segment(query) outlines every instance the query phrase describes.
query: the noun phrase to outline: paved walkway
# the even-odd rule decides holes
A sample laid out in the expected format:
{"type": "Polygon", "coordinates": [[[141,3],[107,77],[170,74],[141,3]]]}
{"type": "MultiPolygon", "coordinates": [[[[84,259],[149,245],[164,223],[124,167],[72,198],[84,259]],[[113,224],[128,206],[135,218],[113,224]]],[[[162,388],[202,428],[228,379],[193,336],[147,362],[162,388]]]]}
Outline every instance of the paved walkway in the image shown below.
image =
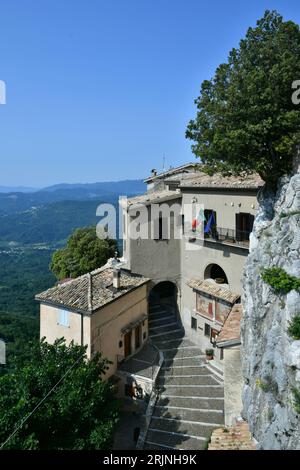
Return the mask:
{"type": "Polygon", "coordinates": [[[207,444],[212,432],[224,423],[224,393],[222,381],[210,370],[206,367],[205,356],[201,350],[185,336],[184,331],[176,318],[174,308],[170,305],[151,305],[149,317],[149,333],[152,341],[164,354],[165,359],[157,380],[159,394],[150,424],[145,443],[145,449],[190,449],[195,450],[207,448],[207,444]]]}

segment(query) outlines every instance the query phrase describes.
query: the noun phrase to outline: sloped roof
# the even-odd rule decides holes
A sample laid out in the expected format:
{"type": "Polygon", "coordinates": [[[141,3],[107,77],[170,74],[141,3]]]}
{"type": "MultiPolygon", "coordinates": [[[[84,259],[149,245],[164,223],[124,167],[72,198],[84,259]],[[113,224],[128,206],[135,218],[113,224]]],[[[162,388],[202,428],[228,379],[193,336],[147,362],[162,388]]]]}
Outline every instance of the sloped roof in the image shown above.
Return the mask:
{"type": "Polygon", "coordinates": [[[163,178],[183,172],[193,168],[198,164],[196,163],[188,163],[178,167],[172,168],[155,175],[153,175],[149,177],[144,180],[145,184],[155,180],[163,178]]]}
{"type": "Polygon", "coordinates": [[[234,293],[228,289],[216,283],[212,280],[202,280],[195,278],[193,278],[186,284],[190,287],[200,292],[203,292],[207,294],[225,301],[229,303],[234,304],[240,296],[240,294],[234,293]]]}
{"type": "Polygon", "coordinates": [[[198,171],[200,172],[191,173],[182,176],[182,179],[180,184],[180,188],[200,188],[239,189],[258,189],[264,185],[264,181],[260,177],[258,174],[247,175],[241,176],[224,176],[218,173],[211,176],[205,173],[198,171]]]}
{"type": "Polygon", "coordinates": [[[134,274],[127,270],[121,269],[120,284],[120,288],[116,289],[113,286],[113,268],[101,268],[72,280],[56,286],[36,295],[35,299],[41,302],[72,309],[77,311],[91,313],[99,309],[109,303],[117,299],[131,291],[147,283],[149,279],[139,275],[134,274]]]}
{"type": "Polygon", "coordinates": [[[130,206],[140,204],[148,205],[157,203],[161,203],[169,200],[178,199],[182,198],[182,194],[180,192],[167,190],[161,190],[163,191],[159,191],[151,193],[147,193],[143,195],[137,196],[128,200],[128,206],[130,206]]]}
{"type": "Polygon", "coordinates": [[[240,341],[240,326],[242,317],[243,309],[241,304],[235,304],[231,310],[222,328],[220,333],[217,338],[216,342],[219,347],[223,347],[221,345],[229,342],[231,343],[233,342],[239,345],[240,341]]]}

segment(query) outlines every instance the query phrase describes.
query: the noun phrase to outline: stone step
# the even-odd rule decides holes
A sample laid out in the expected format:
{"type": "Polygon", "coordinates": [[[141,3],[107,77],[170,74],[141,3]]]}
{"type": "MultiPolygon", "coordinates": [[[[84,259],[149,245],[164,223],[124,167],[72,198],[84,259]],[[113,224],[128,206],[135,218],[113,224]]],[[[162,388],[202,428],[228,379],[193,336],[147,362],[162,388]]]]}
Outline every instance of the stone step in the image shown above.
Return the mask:
{"type": "Polygon", "coordinates": [[[176,358],[180,358],[201,357],[205,360],[205,355],[202,350],[196,347],[187,347],[183,348],[176,348],[165,350],[166,349],[161,350],[163,351],[165,360],[176,358]]]}
{"type": "Polygon", "coordinates": [[[165,360],[163,364],[164,367],[169,367],[176,366],[176,368],[179,366],[185,367],[194,366],[199,366],[199,367],[203,364],[204,364],[205,359],[201,356],[192,357],[185,358],[179,357],[181,358],[165,359],[165,360]]]}
{"type": "Polygon", "coordinates": [[[210,397],[223,398],[224,394],[224,388],[218,385],[216,386],[207,385],[207,386],[176,386],[164,385],[159,388],[160,393],[166,396],[171,395],[169,396],[188,397],[210,397]]]}
{"type": "Polygon", "coordinates": [[[149,333],[151,337],[152,333],[154,335],[158,333],[167,333],[173,331],[171,330],[176,330],[178,329],[178,325],[176,321],[171,321],[162,326],[157,325],[149,328],[149,333]]]}
{"type": "Polygon", "coordinates": [[[180,367],[182,366],[175,367],[177,366],[169,367],[162,367],[161,369],[161,373],[163,373],[165,377],[172,376],[172,375],[181,376],[179,375],[186,376],[192,376],[190,375],[197,376],[206,375],[212,373],[204,366],[200,366],[196,365],[198,366],[192,366],[190,367],[186,366],[180,367]]]}
{"type": "Polygon", "coordinates": [[[172,312],[173,314],[172,310],[169,309],[165,307],[159,306],[157,308],[151,307],[149,309],[149,314],[151,315],[162,314],[168,312],[172,312]]]}
{"type": "Polygon", "coordinates": [[[154,410],[153,416],[158,417],[172,418],[180,420],[210,423],[222,425],[224,424],[224,417],[222,412],[217,411],[213,411],[194,409],[156,406],[154,410]]]}
{"type": "Polygon", "coordinates": [[[169,315],[175,316],[173,312],[166,310],[160,310],[162,311],[150,312],[149,311],[148,318],[148,319],[153,320],[166,317],[167,316],[171,316],[169,315]]]}
{"type": "Polygon", "coordinates": [[[157,341],[156,344],[157,347],[162,350],[176,347],[187,347],[194,346],[194,342],[193,344],[189,339],[185,338],[183,338],[181,339],[175,340],[173,339],[165,341],[157,341]]]}
{"type": "Polygon", "coordinates": [[[168,431],[187,434],[191,436],[196,436],[205,438],[209,438],[212,432],[220,426],[219,424],[197,422],[193,422],[188,420],[181,420],[170,418],[163,418],[152,416],[150,424],[150,429],[168,431]]]}
{"type": "Polygon", "coordinates": [[[149,323],[149,328],[151,329],[155,327],[163,326],[172,322],[175,323],[176,323],[176,319],[172,314],[171,316],[167,316],[163,318],[161,318],[154,320],[150,320],[149,323]]]}
{"type": "Polygon", "coordinates": [[[159,449],[163,449],[163,446],[168,446],[169,448],[187,450],[201,450],[207,447],[207,438],[202,438],[194,437],[181,433],[174,432],[172,433],[159,430],[153,430],[149,429],[147,435],[146,440],[146,444],[145,448],[151,450],[159,449]]]}
{"type": "Polygon", "coordinates": [[[216,365],[216,361],[207,361],[207,367],[218,377],[223,380],[224,380],[224,375],[223,371],[220,366],[216,365]]]}
{"type": "Polygon", "coordinates": [[[224,399],[215,398],[209,397],[211,396],[201,398],[197,397],[176,397],[161,395],[157,402],[157,406],[167,406],[182,407],[186,407],[196,409],[203,409],[223,411],[224,409],[224,399]]]}
{"type": "Polygon", "coordinates": [[[176,385],[180,386],[185,385],[218,385],[218,382],[211,376],[213,375],[204,376],[206,375],[198,376],[176,376],[172,375],[167,377],[163,375],[158,377],[158,384],[159,386],[166,385],[176,385]]]}
{"type": "Polygon", "coordinates": [[[176,330],[165,332],[160,332],[156,331],[156,333],[150,334],[151,338],[153,338],[154,341],[153,341],[156,345],[156,340],[161,342],[162,341],[170,339],[174,340],[175,339],[179,339],[183,337],[184,337],[184,330],[181,328],[174,329],[176,330]]]}

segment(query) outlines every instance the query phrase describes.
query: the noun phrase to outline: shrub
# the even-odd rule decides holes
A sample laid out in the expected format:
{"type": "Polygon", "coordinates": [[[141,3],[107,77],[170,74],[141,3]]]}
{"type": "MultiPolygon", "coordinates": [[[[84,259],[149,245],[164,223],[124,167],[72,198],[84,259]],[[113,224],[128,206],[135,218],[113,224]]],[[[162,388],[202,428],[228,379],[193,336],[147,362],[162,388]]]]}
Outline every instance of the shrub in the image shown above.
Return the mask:
{"type": "Polygon", "coordinates": [[[300,414],[300,391],[298,389],[294,388],[292,389],[293,397],[293,406],[296,412],[300,414]]]}
{"type": "Polygon", "coordinates": [[[274,394],[275,396],[278,392],[278,387],[277,382],[270,376],[268,376],[264,379],[266,380],[257,379],[256,382],[256,386],[261,389],[264,393],[268,393],[269,392],[274,394]]]}
{"type": "Polygon", "coordinates": [[[293,211],[289,212],[283,212],[278,216],[281,218],[283,218],[295,215],[300,215],[300,211],[293,211]]]}
{"type": "Polygon", "coordinates": [[[269,268],[263,269],[262,273],[262,277],[263,281],[270,285],[274,289],[276,293],[281,293],[286,294],[292,290],[296,290],[300,289],[300,279],[294,276],[287,274],[282,268],[276,267],[272,267],[274,268],[269,268]]]}
{"type": "Polygon", "coordinates": [[[205,351],[207,356],[214,356],[214,350],[212,349],[206,349],[206,351],[205,351]]]}
{"type": "Polygon", "coordinates": [[[289,324],[288,331],[288,333],[293,339],[298,340],[300,339],[300,316],[298,315],[296,316],[295,316],[289,324]]]}

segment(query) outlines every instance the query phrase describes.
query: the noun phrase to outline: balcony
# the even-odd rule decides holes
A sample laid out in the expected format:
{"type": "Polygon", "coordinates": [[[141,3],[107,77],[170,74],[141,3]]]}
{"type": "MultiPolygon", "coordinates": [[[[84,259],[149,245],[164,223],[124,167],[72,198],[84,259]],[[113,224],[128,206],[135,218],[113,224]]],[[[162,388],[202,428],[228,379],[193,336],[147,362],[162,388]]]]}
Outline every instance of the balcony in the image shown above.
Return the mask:
{"type": "Polygon", "coordinates": [[[188,235],[189,235],[189,241],[192,242],[196,241],[197,238],[207,241],[217,243],[240,247],[245,249],[249,249],[249,238],[251,231],[246,231],[230,229],[228,228],[217,227],[212,229],[210,233],[206,233],[195,231],[190,231],[188,235]]]}
{"type": "Polygon", "coordinates": [[[248,249],[249,247],[249,237],[251,232],[249,231],[236,230],[232,229],[217,227],[216,229],[211,231],[210,233],[204,234],[204,239],[207,240],[220,243],[232,245],[242,247],[248,249]]]}

